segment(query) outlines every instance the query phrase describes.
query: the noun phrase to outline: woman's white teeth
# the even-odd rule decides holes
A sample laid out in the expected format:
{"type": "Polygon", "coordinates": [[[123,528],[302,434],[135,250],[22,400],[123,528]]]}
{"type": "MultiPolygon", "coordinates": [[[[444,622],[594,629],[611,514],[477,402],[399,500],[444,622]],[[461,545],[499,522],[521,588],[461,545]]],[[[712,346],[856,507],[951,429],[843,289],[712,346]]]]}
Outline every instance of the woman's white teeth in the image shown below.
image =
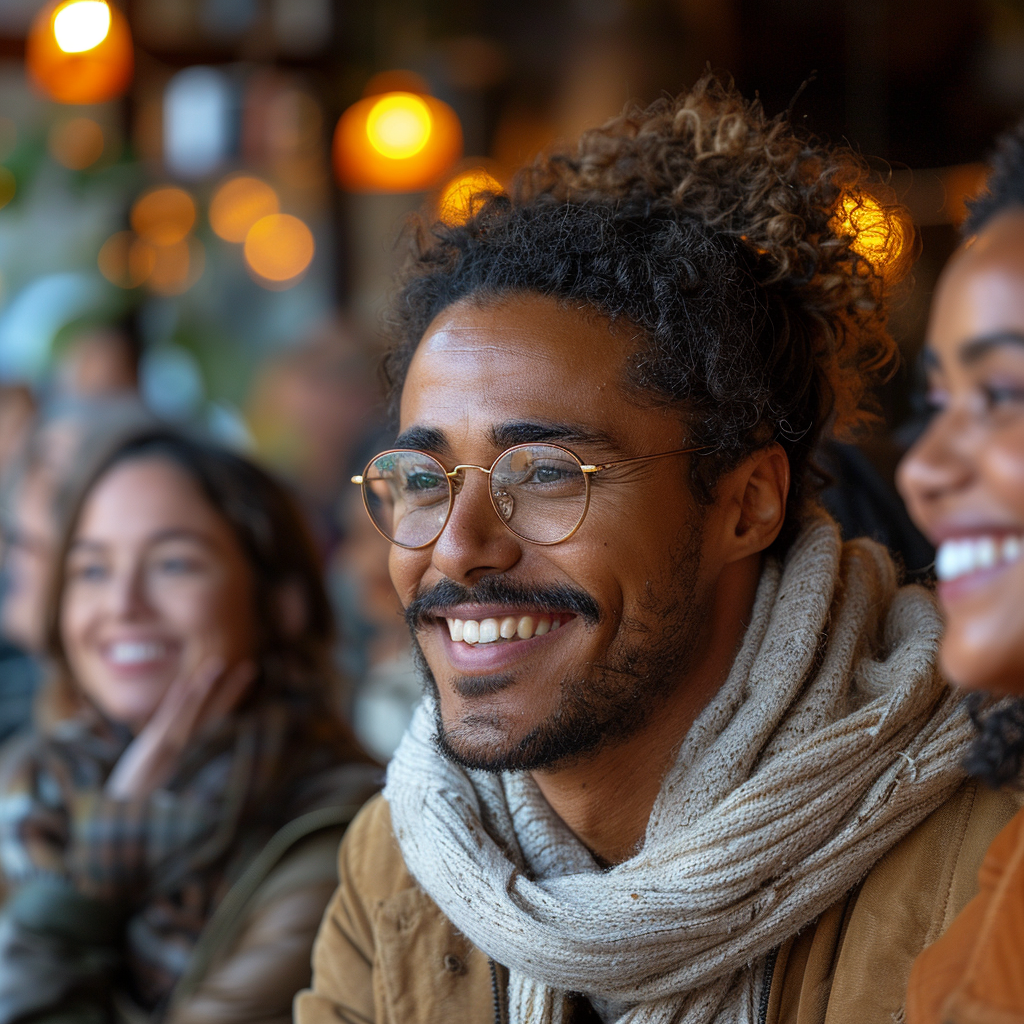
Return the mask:
{"type": "Polygon", "coordinates": [[[948,582],[977,571],[991,568],[999,564],[1008,564],[1018,561],[1024,553],[1024,538],[1016,536],[995,537],[984,535],[975,537],[961,537],[942,542],[938,547],[936,559],[936,575],[940,581],[948,582]]]}
{"type": "Polygon", "coordinates": [[[112,643],[108,649],[108,657],[111,662],[120,665],[128,665],[144,663],[154,661],[164,656],[166,649],[164,644],[155,642],[129,641],[112,643]]]}
{"type": "Polygon", "coordinates": [[[529,639],[535,636],[541,636],[560,627],[561,621],[558,616],[544,615],[535,616],[525,615],[520,617],[508,616],[501,618],[487,618],[480,620],[466,620],[447,618],[447,623],[453,643],[461,641],[472,645],[490,643],[500,640],[529,639]]]}

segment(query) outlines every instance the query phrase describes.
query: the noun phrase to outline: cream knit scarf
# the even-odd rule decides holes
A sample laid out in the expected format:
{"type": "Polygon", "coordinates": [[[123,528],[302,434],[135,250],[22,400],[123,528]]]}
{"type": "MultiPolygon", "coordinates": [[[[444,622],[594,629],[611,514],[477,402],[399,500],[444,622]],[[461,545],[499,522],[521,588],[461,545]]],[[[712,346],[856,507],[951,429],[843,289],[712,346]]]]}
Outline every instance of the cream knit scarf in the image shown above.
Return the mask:
{"type": "Polygon", "coordinates": [[[404,860],[418,882],[455,926],[486,954],[508,967],[510,1024],[562,1024],[568,992],[586,993],[606,1018],[624,1022],[738,1022],[751,1019],[759,992],[753,990],[767,954],[837,901],[897,842],[953,792],[963,778],[960,762],[972,736],[972,726],[934,669],[940,622],[930,595],[918,587],[897,588],[893,566],[885,550],[869,540],[841,543],[835,524],[820,516],[809,521],[782,564],[769,559],[760,581],[749,627],[728,679],[686,735],[651,814],[642,851],[604,872],[548,806],[528,776],[467,772],[443,759],[435,749],[433,707],[421,706],[389,769],[385,793],[404,860]]]}

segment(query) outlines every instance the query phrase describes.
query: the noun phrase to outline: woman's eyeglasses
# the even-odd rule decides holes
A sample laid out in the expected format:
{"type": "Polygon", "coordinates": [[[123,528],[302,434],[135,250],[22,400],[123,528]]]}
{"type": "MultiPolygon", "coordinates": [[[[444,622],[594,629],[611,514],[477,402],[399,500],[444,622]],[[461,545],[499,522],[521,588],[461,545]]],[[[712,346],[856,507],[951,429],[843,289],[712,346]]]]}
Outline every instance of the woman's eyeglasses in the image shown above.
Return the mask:
{"type": "Polygon", "coordinates": [[[364,504],[374,527],[389,541],[401,547],[414,550],[427,547],[437,541],[449,519],[456,494],[462,489],[463,471],[476,470],[488,475],[490,501],[500,521],[519,539],[542,545],[553,545],[569,539],[580,527],[589,509],[592,476],[614,466],[710,450],[706,447],[683,449],[613,461],[598,465],[584,464],[571,451],[555,444],[534,443],[515,445],[500,454],[488,468],[474,465],[458,465],[449,472],[433,457],[421,451],[405,449],[388,450],[371,459],[362,475],[353,477],[352,482],[361,485],[364,504]]]}

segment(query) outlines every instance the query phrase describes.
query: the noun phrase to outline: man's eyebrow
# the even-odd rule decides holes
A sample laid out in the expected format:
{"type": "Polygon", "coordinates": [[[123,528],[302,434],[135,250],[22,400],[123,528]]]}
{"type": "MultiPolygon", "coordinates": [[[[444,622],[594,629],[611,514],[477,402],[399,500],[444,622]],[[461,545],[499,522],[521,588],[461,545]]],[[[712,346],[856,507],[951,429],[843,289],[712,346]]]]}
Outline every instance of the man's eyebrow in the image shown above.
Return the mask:
{"type": "Polygon", "coordinates": [[[443,454],[449,454],[451,450],[445,433],[437,428],[421,426],[413,426],[402,432],[397,438],[394,447],[412,449],[443,454]]]}
{"type": "Polygon", "coordinates": [[[490,439],[495,447],[501,449],[510,447],[517,444],[551,442],[562,444],[596,444],[617,452],[619,448],[608,434],[603,431],[592,428],[585,428],[575,425],[526,421],[511,421],[492,426],[490,430],[490,439]]]}
{"type": "Polygon", "coordinates": [[[962,345],[958,351],[958,358],[961,364],[966,366],[977,362],[994,349],[1007,346],[1024,348],[1024,334],[1014,331],[1002,331],[971,339],[962,345]]]}

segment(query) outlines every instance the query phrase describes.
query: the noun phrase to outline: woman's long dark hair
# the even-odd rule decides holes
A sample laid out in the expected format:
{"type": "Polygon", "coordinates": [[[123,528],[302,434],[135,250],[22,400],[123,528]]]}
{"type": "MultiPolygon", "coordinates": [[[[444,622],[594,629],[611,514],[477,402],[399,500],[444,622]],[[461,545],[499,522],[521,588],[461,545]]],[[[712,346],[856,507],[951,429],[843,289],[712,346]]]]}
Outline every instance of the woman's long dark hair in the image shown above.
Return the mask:
{"type": "Polygon", "coordinates": [[[157,460],[169,462],[194,482],[211,506],[231,529],[251,569],[260,676],[262,691],[299,699],[308,706],[310,717],[324,716],[339,723],[337,673],[333,661],[334,621],[311,534],[297,506],[285,488],[268,473],[241,455],[160,425],[137,430],[104,444],[85,461],[86,470],[70,483],[60,501],[62,523],[47,613],[47,648],[55,668],[53,717],[64,717],[68,701],[81,703],[64,650],[60,627],[61,607],[66,584],[66,561],[85,503],[95,488],[112,469],[127,462],[157,460]],[[283,594],[288,591],[299,599],[303,615],[301,629],[289,629],[282,612],[283,594]]]}

